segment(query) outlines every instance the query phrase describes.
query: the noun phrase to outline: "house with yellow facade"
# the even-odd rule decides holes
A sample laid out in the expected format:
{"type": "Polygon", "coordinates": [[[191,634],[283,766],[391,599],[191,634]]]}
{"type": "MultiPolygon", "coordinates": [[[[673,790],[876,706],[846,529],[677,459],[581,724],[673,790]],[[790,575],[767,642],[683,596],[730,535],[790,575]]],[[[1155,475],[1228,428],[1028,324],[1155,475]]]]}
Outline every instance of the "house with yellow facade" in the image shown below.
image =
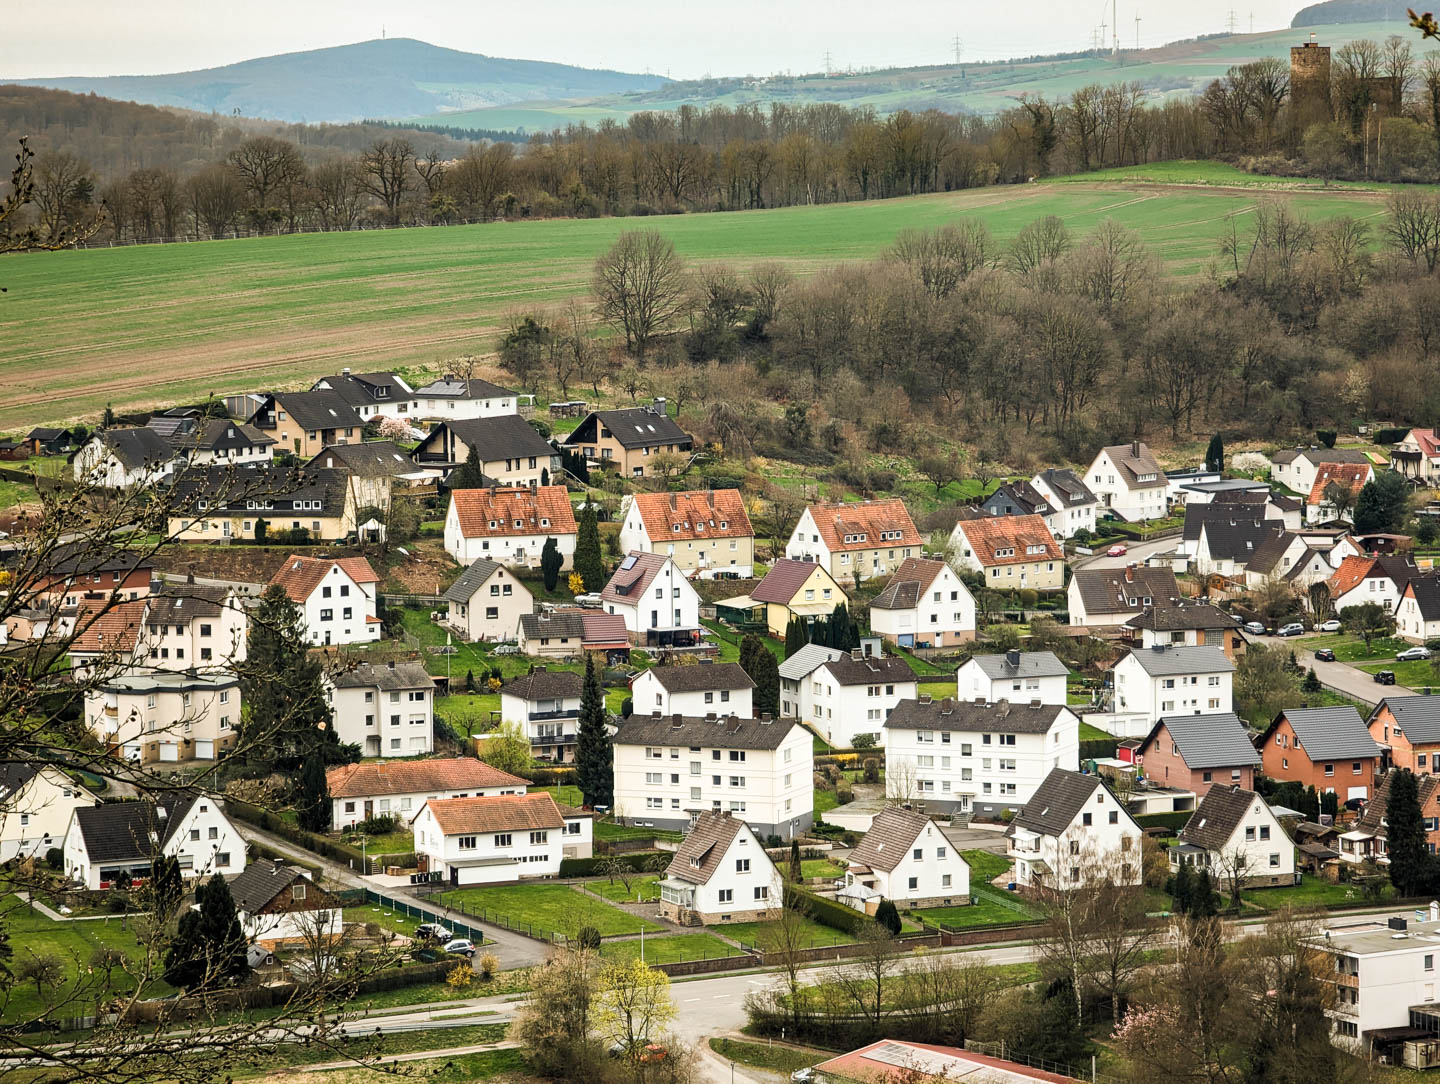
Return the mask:
{"type": "Polygon", "coordinates": [[[808,624],[818,619],[827,619],[837,607],[848,602],[847,596],[839,584],[821,564],[783,559],[775,562],[768,573],[749,594],[716,602],[717,615],[736,624],[763,623],[771,636],[784,639],[790,619],[798,617],[808,624]]]}
{"type": "Polygon", "coordinates": [[[891,576],[907,558],[923,556],[921,537],[902,499],[893,498],[852,503],[822,503],[809,506],[802,514],[786,546],[786,557],[793,560],[814,562],[824,566],[835,580],[849,581],[891,576]]]}

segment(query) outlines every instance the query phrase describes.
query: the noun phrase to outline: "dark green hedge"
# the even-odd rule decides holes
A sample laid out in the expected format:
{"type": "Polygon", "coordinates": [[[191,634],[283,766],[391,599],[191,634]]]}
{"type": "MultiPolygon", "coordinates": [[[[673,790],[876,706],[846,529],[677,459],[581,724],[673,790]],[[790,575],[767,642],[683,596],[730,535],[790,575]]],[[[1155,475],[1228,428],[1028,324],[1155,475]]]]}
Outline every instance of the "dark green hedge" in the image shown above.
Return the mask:
{"type": "Polygon", "coordinates": [[[299,828],[266,810],[247,802],[227,797],[224,808],[227,813],[322,856],[347,864],[353,861],[357,868],[361,866],[364,857],[359,849],[299,828]]]}
{"type": "Polygon", "coordinates": [[[1079,745],[1079,757],[1082,762],[1091,759],[1114,758],[1118,741],[1114,737],[1106,739],[1092,739],[1081,741],[1079,745]]]}
{"type": "Polygon", "coordinates": [[[857,933],[861,921],[868,919],[865,915],[837,902],[814,894],[787,883],[785,887],[785,902],[787,906],[792,906],[797,899],[803,903],[810,917],[818,923],[851,935],[857,933]]]}
{"type": "Polygon", "coordinates": [[[1162,827],[1173,829],[1177,832],[1187,824],[1192,815],[1192,811],[1182,811],[1141,815],[1134,818],[1141,828],[1162,827]]]}
{"type": "MultiPolygon", "coordinates": [[[[578,877],[599,875],[601,864],[610,860],[606,855],[584,859],[574,858],[561,860],[559,871],[560,877],[578,877]]],[[[644,871],[651,858],[658,851],[640,851],[613,856],[636,871],[644,871]]]]}
{"type": "Polygon", "coordinates": [[[1388,445],[1396,444],[1405,438],[1411,430],[1401,427],[1379,428],[1372,435],[1375,444],[1388,445]]]}

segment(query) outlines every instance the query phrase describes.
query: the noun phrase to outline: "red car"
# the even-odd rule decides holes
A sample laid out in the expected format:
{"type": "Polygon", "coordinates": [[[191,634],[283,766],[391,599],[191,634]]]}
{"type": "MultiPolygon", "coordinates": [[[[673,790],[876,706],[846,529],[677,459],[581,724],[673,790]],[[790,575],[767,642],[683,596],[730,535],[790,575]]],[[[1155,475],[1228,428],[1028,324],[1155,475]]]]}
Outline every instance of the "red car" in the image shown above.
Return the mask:
{"type": "Polygon", "coordinates": [[[1107,550],[1106,555],[1110,557],[1116,557],[1125,556],[1128,552],[1128,547],[1124,544],[1117,544],[1112,546],[1107,550]]]}

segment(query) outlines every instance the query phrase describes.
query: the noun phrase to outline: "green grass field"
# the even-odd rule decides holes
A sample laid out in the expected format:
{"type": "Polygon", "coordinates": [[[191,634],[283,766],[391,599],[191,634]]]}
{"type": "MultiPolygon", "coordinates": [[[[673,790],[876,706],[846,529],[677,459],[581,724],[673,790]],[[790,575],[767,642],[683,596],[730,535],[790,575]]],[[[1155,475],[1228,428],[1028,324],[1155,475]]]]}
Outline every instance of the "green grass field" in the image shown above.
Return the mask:
{"type": "Polygon", "coordinates": [[[915,910],[913,914],[930,922],[957,928],[970,928],[983,926],[1004,925],[1027,921],[1027,916],[989,900],[981,899],[978,903],[968,906],[944,907],[915,910]]]}
{"type": "Polygon", "coordinates": [[[816,1049],[797,1048],[782,1044],[740,1041],[722,1037],[709,1039],[710,1049],[727,1061],[788,1076],[800,1068],[811,1066],[834,1057],[836,1052],[816,1049]]]}
{"type": "MultiPolygon", "coordinates": [[[[7,256],[0,267],[6,288],[7,349],[0,361],[0,383],[7,388],[7,427],[21,430],[35,423],[95,417],[109,401],[118,411],[304,381],[341,369],[435,366],[460,354],[489,352],[507,310],[561,300],[587,290],[591,264],[622,230],[642,227],[666,233],[686,260],[725,260],[744,267],[765,260],[782,260],[801,273],[883,252],[901,229],[933,227],[966,215],[979,216],[1002,244],[1034,218],[1057,213],[1079,234],[1110,217],[1138,232],[1176,275],[1195,276],[1211,261],[1227,217],[1249,215],[1256,195],[1246,189],[1182,188],[1084,178],[1073,183],[1008,186],[882,201],[752,211],[626,219],[521,221],[470,226],[302,235],[7,256]]],[[[1318,221],[1348,214],[1377,224],[1384,211],[1382,193],[1338,190],[1286,194],[1295,210],[1318,221]]]]}
{"type": "MultiPolygon", "coordinates": [[[[644,938],[644,960],[648,965],[730,957],[741,955],[735,947],[708,933],[692,933],[644,938]]],[[[621,941],[610,941],[603,943],[600,950],[602,957],[612,960],[627,960],[640,958],[642,945],[638,937],[621,941]]]]}
{"type": "Polygon", "coordinates": [[[551,884],[521,884],[454,889],[440,896],[445,906],[484,918],[482,911],[507,917],[511,925],[528,925],[539,935],[546,936],[557,933],[573,938],[583,926],[594,926],[603,937],[658,931],[664,928],[650,920],[629,914],[593,896],[565,885],[551,884]]]}
{"type": "Polygon", "coordinates": [[[622,881],[616,879],[613,883],[608,880],[593,880],[585,882],[584,889],[617,903],[645,902],[659,900],[658,875],[641,875],[632,878],[628,890],[622,881]]]}
{"type": "MultiPolygon", "coordinates": [[[[1298,907],[1347,904],[1359,906],[1368,902],[1363,891],[1357,886],[1349,884],[1334,884],[1307,875],[1299,885],[1242,890],[1242,899],[1248,906],[1264,910],[1278,910],[1284,907],[1298,907]]],[[[1387,883],[1383,887],[1379,904],[1395,897],[1393,887],[1387,883]]]]}
{"type": "MultiPolygon", "coordinates": [[[[807,948],[854,944],[856,939],[849,934],[806,918],[804,922],[801,946],[807,948]]],[[[762,948],[774,941],[767,941],[767,932],[773,929],[774,924],[769,922],[728,923],[716,928],[727,937],[747,945],[756,945],[762,948]]]]}

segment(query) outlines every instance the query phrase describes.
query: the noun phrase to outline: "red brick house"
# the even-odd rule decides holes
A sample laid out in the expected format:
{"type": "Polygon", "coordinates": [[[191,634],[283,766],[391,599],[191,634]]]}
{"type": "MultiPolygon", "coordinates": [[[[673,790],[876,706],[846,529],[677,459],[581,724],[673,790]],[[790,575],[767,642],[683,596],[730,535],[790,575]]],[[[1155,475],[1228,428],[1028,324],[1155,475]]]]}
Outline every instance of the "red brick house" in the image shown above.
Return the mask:
{"type": "Polygon", "coordinates": [[[1279,714],[1257,741],[1264,774],[1272,779],[1314,786],[1318,794],[1334,792],[1341,803],[1354,799],[1367,800],[1373,794],[1382,752],[1379,744],[1374,741],[1355,708],[1348,706],[1288,709],[1279,714]]]}
{"type": "Polygon", "coordinates": [[[1436,773],[1440,766],[1440,696],[1386,697],[1373,711],[1367,724],[1370,735],[1381,747],[1386,767],[1406,768],[1419,775],[1436,773]]]}
{"type": "Polygon", "coordinates": [[[1166,716],[1158,721],[1136,751],[1136,761],[1142,768],[1146,779],[1158,784],[1191,789],[1201,797],[1215,784],[1237,785],[1244,791],[1254,791],[1255,770],[1261,763],[1261,757],[1252,743],[1248,727],[1233,713],[1166,716]]]}

